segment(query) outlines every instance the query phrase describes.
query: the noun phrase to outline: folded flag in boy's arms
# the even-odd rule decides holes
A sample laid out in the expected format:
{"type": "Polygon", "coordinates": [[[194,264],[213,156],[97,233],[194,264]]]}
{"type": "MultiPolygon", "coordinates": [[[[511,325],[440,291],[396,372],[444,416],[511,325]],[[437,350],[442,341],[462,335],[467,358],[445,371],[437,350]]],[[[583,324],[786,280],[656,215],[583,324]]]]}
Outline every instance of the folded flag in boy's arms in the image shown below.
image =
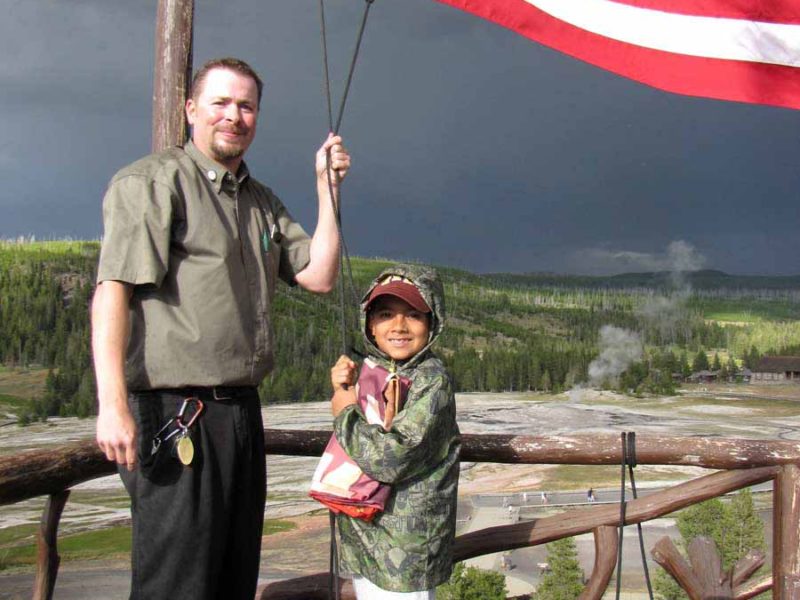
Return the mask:
{"type": "MultiPolygon", "coordinates": [[[[314,474],[309,495],[335,512],[370,521],[377,514],[382,511],[391,491],[390,486],[372,479],[348,456],[334,435],[332,435],[314,474]]],[[[390,401],[396,400],[396,412],[402,408],[402,400],[406,397],[410,384],[409,380],[396,375],[369,359],[364,360],[356,387],[357,401],[369,424],[381,426],[388,431],[392,422],[385,422],[387,414],[387,395],[390,401]],[[391,386],[397,386],[391,391],[391,386]]],[[[394,416],[395,411],[389,409],[390,418],[394,416]]]]}

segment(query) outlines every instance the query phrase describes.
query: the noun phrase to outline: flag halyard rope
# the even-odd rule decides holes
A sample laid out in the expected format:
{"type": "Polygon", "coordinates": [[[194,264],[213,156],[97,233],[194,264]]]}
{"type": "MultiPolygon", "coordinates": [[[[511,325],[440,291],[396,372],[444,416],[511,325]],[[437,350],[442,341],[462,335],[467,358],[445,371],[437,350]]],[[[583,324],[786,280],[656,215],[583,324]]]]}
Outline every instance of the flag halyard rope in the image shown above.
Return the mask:
{"type": "MultiPolygon", "coordinates": [[[[326,151],[326,174],[329,193],[339,238],[339,300],[341,343],[341,354],[348,354],[348,330],[345,285],[345,276],[349,282],[351,298],[351,306],[357,305],[358,299],[354,284],[350,259],[342,228],[341,211],[341,187],[338,172],[333,172],[331,165],[331,149],[326,151]]],[[[357,36],[355,47],[350,64],[337,118],[334,125],[332,105],[324,1],[319,0],[324,83],[329,129],[333,134],[338,134],[343,118],[345,108],[363,38],[369,12],[374,0],[365,0],[365,7],[357,36]]],[[[330,538],[329,579],[328,597],[332,600],[339,600],[339,575],[338,552],[336,541],[336,524],[334,512],[329,510],[330,538]]]]}

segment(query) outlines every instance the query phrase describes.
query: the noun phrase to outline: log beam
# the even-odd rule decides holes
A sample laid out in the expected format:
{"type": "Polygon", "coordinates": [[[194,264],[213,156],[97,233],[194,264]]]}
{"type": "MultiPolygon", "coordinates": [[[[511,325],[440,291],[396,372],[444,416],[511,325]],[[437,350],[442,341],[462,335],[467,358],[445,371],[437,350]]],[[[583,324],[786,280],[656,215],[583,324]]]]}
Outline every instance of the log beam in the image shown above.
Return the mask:
{"type": "Polygon", "coordinates": [[[594,566],[590,578],[578,600],[600,600],[606,589],[616,566],[618,546],[618,528],[609,526],[603,526],[594,529],[594,537],[595,553],[594,566]]]}
{"type": "MultiPolygon", "coordinates": [[[[457,537],[454,552],[454,561],[460,561],[486,554],[542,544],[566,537],[587,533],[598,527],[605,526],[613,527],[619,525],[619,507],[614,504],[569,510],[559,514],[527,522],[487,528],[457,537]]],[[[765,467],[758,469],[750,469],[715,473],[627,502],[625,525],[644,522],[723,494],[770,480],[776,476],[779,467],[765,467]]]]}
{"type": "Polygon", "coordinates": [[[739,586],[734,588],[734,600],[748,600],[768,591],[772,589],[772,577],[768,575],[756,580],[746,582],[739,586]]]}
{"type": "MultiPolygon", "coordinates": [[[[638,464],[694,466],[715,469],[735,469],[800,463],[800,443],[783,441],[722,438],[699,438],[660,436],[645,434],[636,434],[636,455],[638,464]]],[[[606,434],[563,436],[517,436],[497,434],[464,434],[463,438],[461,461],[491,462],[496,463],[613,465],[618,466],[622,460],[619,434],[606,434]]]]}
{"type": "Polygon", "coordinates": [[[88,439],[51,449],[31,451],[0,457],[0,505],[13,503],[39,496],[56,494],[79,483],[116,472],[116,464],[108,461],[92,439],[88,439]]]}
{"type": "Polygon", "coordinates": [[[731,572],[725,573],[722,568],[722,560],[714,541],[704,536],[699,536],[692,540],[688,547],[689,560],[702,585],[697,600],[732,598],[731,572]]]}
{"type": "MultiPolygon", "coordinates": [[[[491,434],[462,434],[461,460],[467,462],[485,462],[509,464],[548,464],[619,465],[622,458],[618,434],[605,434],[562,436],[534,436],[491,434]]],[[[662,436],[639,434],[636,438],[637,464],[694,466],[715,469],[738,469],[800,463],[800,443],[774,440],[753,440],[729,438],[697,438],[662,436]]],[[[269,429],[265,431],[266,453],[305,456],[320,456],[330,436],[330,431],[287,430],[269,429]]]]}
{"type": "Polygon", "coordinates": [[[800,468],[796,465],[784,465],[776,477],[773,498],[773,580],[774,584],[773,595],[774,600],[797,600],[800,596],[800,468]]]}
{"type": "Polygon", "coordinates": [[[758,569],[764,564],[766,558],[764,552],[759,550],[751,549],[746,556],[739,560],[734,566],[732,574],[732,586],[736,588],[744,583],[753,576],[758,569]]]}
{"type": "Polygon", "coordinates": [[[752,582],[746,582],[765,562],[765,555],[762,551],[751,550],[746,556],[739,560],[729,572],[723,572],[721,560],[717,548],[713,541],[705,537],[697,537],[689,544],[688,553],[691,565],[686,561],[674,545],[670,538],[665,536],[658,541],[652,551],[654,559],[671,575],[692,600],[747,600],[772,588],[772,578],[768,576],[752,582]]]}
{"type": "Polygon", "coordinates": [[[63,510],[70,494],[70,490],[63,490],[50,496],[45,505],[37,538],[37,571],[32,598],[36,600],[51,600],[53,593],[60,563],[60,558],[57,551],[57,532],[63,510]]]}
{"type": "Polygon", "coordinates": [[[693,600],[697,600],[701,597],[697,595],[702,585],[697,573],[695,573],[690,565],[677,549],[669,537],[663,537],[657,542],[653,548],[652,553],[654,560],[668,572],[678,584],[689,596],[693,600]]]}
{"type": "MultiPolygon", "coordinates": [[[[91,438],[73,444],[51,449],[0,457],[0,505],[53,493],[84,481],[114,472],[115,466],[107,461],[91,438]]],[[[800,463],[800,443],[733,439],[677,438],[673,437],[640,435],[636,437],[638,464],[678,465],[725,469],[739,469],[800,463]]],[[[501,463],[538,464],[618,465],[621,460],[618,435],[548,436],[463,435],[461,460],[501,463]]],[[[331,435],[331,431],[289,430],[267,429],[265,433],[266,453],[290,456],[320,456],[331,435]]]]}

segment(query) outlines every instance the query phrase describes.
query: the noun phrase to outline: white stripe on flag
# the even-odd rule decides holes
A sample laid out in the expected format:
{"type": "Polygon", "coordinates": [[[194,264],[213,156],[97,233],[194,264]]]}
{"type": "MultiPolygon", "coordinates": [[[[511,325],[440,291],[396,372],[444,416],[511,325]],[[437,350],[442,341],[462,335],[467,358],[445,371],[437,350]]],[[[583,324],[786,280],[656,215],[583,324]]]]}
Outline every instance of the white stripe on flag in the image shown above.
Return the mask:
{"type": "Polygon", "coordinates": [[[647,48],[675,53],[700,57],[768,63],[793,67],[800,66],[800,25],[770,23],[727,18],[685,15],[636,7],[609,0],[523,0],[531,5],[556,18],[579,28],[601,36],[647,48]]]}

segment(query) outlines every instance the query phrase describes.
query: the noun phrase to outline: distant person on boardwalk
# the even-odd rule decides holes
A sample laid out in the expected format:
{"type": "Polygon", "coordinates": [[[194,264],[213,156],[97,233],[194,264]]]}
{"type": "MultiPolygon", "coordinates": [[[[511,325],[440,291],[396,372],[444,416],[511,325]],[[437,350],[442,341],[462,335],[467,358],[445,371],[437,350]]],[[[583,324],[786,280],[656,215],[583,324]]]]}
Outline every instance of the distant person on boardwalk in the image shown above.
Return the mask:
{"type": "Polygon", "coordinates": [[[330,135],[316,154],[316,185],[319,207],[317,227],[311,239],[270,189],[252,177],[243,158],[255,136],[263,84],[251,66],[237,59],[218,59],[207,62],[195,75],[185,109],[192,132],[191,142],[140,159],[113,176],[103,202],[104,234],[98,269],[98,284],[92,307],[93,345],[99,404],[96,441],[109,460],[116,462],[131,499],[133,530],[131,599],[253,599],[257,585],[265,496],[265,459],[261,409],[257,387],[273,364],[271,306],[277,278],[314,292],[329,292],[337,278],[339,241],[326,170],[326,152],[330,152],[335,188],[351,163],[339,137],[330,135]]]}
{"type": "Polygon", "coordinates": [[[544,505],[548,504],[549,500],[547,492],[543,491],[541,493],[541,503],[544,505]]]}
{"type": "Polygon", "coordinates": [[[373,283],[362,301],[362,323],[368,355],[358,377],[359,388],[378,371],[383,382],[398,376],[408,394],[398,399],[390,387],[384,387],[388,413],[398,400],[396,412],[387,415],[382,425],[370,425],[356,398],[356,363],[342,355],[332,369],[334,432],[343,449],[370,478],[391,485],[391,493],[382,512],[370,522],[341,513],[337,517],[341,542],[340,554],[343,570],[351,575],[358,600],[380,600],[384,599],[425,600],[434,598],[435,588],[449,579],[453,557],[452,549],[455,533],[460,440],[452,382],[441,361],[430,350],[443,330],[445,314],[442,283],[435,271],[418,266],[400,265],[385,270],[373,283]]]}
{"type": "Polygon", "coordinates": [[[592,503],[595,502],[595,495],[592,487],[587,492],[587,498],[588,502],[592,503]]]}

